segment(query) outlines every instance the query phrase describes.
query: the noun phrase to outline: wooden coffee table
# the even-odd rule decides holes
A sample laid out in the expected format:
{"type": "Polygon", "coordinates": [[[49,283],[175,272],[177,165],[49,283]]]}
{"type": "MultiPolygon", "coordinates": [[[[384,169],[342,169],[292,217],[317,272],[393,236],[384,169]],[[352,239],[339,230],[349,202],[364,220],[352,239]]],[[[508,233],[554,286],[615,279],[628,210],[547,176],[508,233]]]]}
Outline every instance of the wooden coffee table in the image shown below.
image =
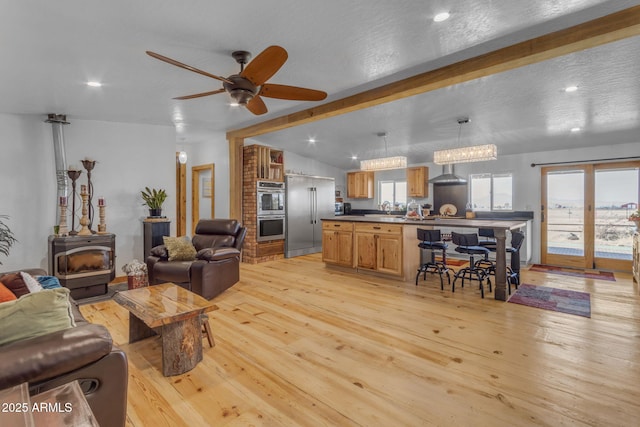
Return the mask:
{"type": "Polygon", "coordinates": [[[163,376],[170,376],[184,373],[194,368],[202,359],[202,332],[201,315],[207,312],[219,309],[216,305],[200,296],[172,283],[167,283],[118,292],[114,296],[114,300],[130,312],[129,321],[129,342],[132,343],[157,334],[155,330],[162,335],[163,371],[163,376]]]}

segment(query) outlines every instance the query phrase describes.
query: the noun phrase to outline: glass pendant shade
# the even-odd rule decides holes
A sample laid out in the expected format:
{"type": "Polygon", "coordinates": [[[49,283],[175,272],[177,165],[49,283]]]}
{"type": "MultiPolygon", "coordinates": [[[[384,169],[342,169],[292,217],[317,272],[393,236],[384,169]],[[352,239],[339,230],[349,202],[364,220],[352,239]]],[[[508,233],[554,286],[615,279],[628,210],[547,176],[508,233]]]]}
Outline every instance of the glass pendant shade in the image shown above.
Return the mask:
{"type": "Polygon", "coordinates": [[[360,165],[360,169],[363,170],[375,171],[376,170],[386,170],[406,168],[407,166],[407,158],[403,156],[397,156],[393,157],[389,157],[373,159],[361,160],[360,165]]]}
{"type": "Polygon", "coordinates": [[[497,148],[495,144],[488,144],[482,145],[442,150],[434,152],[434,163],[441,165],[482,161],[495,160],[497,159],[497,148]]]}

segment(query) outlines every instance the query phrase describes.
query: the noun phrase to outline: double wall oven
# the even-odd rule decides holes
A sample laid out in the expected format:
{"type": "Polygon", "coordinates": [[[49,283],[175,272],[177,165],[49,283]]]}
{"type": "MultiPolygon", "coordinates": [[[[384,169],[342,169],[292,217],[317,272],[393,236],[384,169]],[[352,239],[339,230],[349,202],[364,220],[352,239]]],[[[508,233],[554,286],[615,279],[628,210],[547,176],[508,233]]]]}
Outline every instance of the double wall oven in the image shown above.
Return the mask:
{"type": "Polygon", "coordinates": [[[285,182],[257,181],[257,242],[284,239],[285,237],[285,182]]]}

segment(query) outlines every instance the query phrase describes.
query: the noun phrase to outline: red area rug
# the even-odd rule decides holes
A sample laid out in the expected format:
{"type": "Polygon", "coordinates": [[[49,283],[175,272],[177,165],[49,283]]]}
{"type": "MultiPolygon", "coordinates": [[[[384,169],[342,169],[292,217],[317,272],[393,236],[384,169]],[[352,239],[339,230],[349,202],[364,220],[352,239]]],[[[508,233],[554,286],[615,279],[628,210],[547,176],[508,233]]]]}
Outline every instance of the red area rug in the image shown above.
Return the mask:
{"type": "Polygon", "coordinates": [[[588,293],[527,284],[522,284],[508,300],[508,302],[549,310],[571,314],[591,318],[590,299],[590,294],[588,293]]]}
{"type": "Polygon", "coordinates": [[[613,273],[604,271],[592,270],[586,271],[586,270],[558,267],[535,264],[529,268],[529,271],[533,271],[570,276],[609,281],[616,281],[613,273]]]}

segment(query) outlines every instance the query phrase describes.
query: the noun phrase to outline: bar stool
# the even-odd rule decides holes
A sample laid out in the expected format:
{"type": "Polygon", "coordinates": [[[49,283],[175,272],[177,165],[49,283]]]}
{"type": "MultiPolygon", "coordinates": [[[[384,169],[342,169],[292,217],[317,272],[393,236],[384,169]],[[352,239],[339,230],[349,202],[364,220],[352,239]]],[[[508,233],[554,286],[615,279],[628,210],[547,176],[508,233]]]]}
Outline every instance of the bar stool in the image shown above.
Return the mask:
{"type": "Polygon", "coordinates": [[[477,266],[474,257],[476,255],[481,255],[488,260],[489,249],[479,246],[478,235],[474,233],[467,234],[452,232],[452,242],[458,246],[454,250],[459,253],[467,254],[470,256],[469,261],[469,266],[461,269],[455,274],[452,289],[455,292],[455,283],[458,278],[462,278],[462,286],[463,288],[465,279],[474,280],[478,280],[482,298],[484,298],[484,287],[483,282],[486,278],[491,293],[491,283],[485,270],[477,266]]]}
{"type": "MultiPolygon", "coordinates": [[[[478,236],[486,238],[483,240],[479,240],[478,245],[487,248],[491,252],[495,253],[497,246],[497,241],[495,237],[493,229],[484,228],[480,228],[478,231],[478,236]]],[[[476,266],[485,270],[488,275],[495,275],[495,261],[490,259],[488,255],[486,257],[480,260],[476,261],[476,266]]]]}
{"type": "Polygon", "coordinates": [[[421,273],[423,274],[423,280],[426,280],[426,273],[435,274],[437,273],[440,277],[441,286],[441,290],[444,290],[443,279],[443,274],[445,274],[450,285],[451,281],[448,268],[446,265],[446,250],[448,245],[442,241],[440,230],[428,230],[417,228],[417,238],[422,241],[417,245],[421,250],[421,265],[417,273],[415,282],[417,287],[419,278],[421,273]],[[436,251],[442,251],[442,262],[436,262],[435,255],[436,251]],[[427,250],[431,251],[430,261],[428,260],[426,252],[427,250]]]}
{"type": "Polygon", "coordinates": [[[507,269],[507,273],[508,293],[511,294],[511,285],[513,284],[516,290],[520,283],[520,250],[525,238],[524,232],[519,231],[515,231],[511,233],[511,247],[506,248],[506,252],[510,254],[510,265],[507,269]]]}

